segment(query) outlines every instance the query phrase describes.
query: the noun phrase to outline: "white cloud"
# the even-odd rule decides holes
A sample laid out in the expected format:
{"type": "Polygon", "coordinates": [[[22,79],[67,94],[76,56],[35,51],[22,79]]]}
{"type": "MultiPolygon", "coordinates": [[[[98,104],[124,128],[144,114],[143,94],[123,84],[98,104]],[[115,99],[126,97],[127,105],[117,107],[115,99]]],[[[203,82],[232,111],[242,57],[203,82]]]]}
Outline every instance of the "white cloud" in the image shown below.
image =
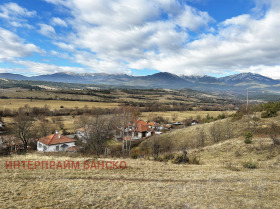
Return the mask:
{"type": "MultiPolygon", "coordinates": [[[[58,5],[62,5],[71,10],[73,17],[72,21],[68,21],[72,26],[74,32],[65,40],[69,44],[55,44],[62,48],[73,51],[73,47],[83,50],[86,49],[93,53],[97,70],[102,71],[106,69],[110,71],[119,70],[128,70],[128,66],[123,65],[124,62],[134,62],[140,59],[147,59],[150,53],[153,52],[161,57],[170,54],[178,53],[183,50],[188,38],[187,31],[177,31],[177,26],[188,28],[188,30],[198,30],[202,27],[207,27],[208,22],[213,20],[206,12],[201,12],[188,6],[183,6],[175,0],[156,0],[152,1],[148,0],[141,0],[131,1],[127,0],[111,1],[107,1],[71,0],[67,1],[57,0],[48,0],[46,1],[58,5]],[[166,15],[166,19],[161,18],[166,15]],[[117,63],[121,66],[117,68],[117,63]],[[110,65],[113,69],[109,70],[110,65]],[[113,62],[112,66],[109,62],[113,62]]],[[[76,61],[87,66],[88,66],[87,57],[83,58],[76,61]]],[[[83,56],[82,52],[79,57],[83,56]]]]}
{"type": "Polygon", "coordinates": [[[85,69],[77,67],[61,66],[56,65],[37,62],[28,61],[18,60],[14,60],[13,63],[24,66],[26,68],[22,69],[23,68],[16,69],[16,68],[11,70],[15,72],[22,72],[24,71],[28,73],[28,74],[32,74],[36,75],[45,74],[55,73],[62,72],[69,72],[84,73],[89,71],[85,69]]]}
{"type": "Polygon", "coordinates": [[[56,34],[55,30],[52,26],[45,24],[39,24],[40,28],[38,32],[43,35],[49,37],[51,37],[55,35],[56,34]]]}
{"type": "Polygon", "coordinates": [[[58,47],[74,52],[74,61],[101,72],[129,72],[129,68],[142,69],[154,69],[179,74],[207,74],[211,73],[222,74],[229,71],[234,72],[242,72],[246,70],[254,72],[262,68],[261,73],[269,76],[280,77],[276,76],[280,58],[280,15],[279,11],[280,5],[279,0],[256,0],[257,4],[252,14],[245,14],[229,19],[217,24],[217,28],[208,28],[209,23],[215,23],[207,12],[199,11],[179,1],[173,0],[137,0],[133,1],[127,0],[110,1],[98,0],[93,1],[87,0],[46,0],[47,2],[66,7],[72,13],[72,20],[67,21],[74,31],[62,42],[57,43],[58,47]],[[201,32],[195,41],[190,41],[189,31],[201,32]],[[267,8],[263,14],[257,15],[260,11],[256,8],[263,8],[264,4],[267,8]],[[207,29],[205,33],[201,33],[202,28],[207,29]],[[268,69],[273,69],[270,74],[268,69]]]}
{"type": "Polygon", "coordinates": [[[28,24],[26,19],[24,18],[27,17],[33,17],[36,15],[36,11],[30,11],[25,8],[22,7],[15,3],[10,2],[2,5],[0,5],[0,18],[2,18],[6,20],[10,25],[14,27],[18,27],[33,28],[30,24],[28,24]]]}
{"type": "Polygon", "coordinates": [[[8,18],[12,16],[22,16],[31,17],[36,15],[36,12],[34,11],[29,11],[25,8],[19,6],[18,4],[10,2],[3,5],[0,5],[0,9],[1,13],[0,12],[0,17],[4,18],[8,18]]]}
{"type": "Polygon", "coordinates": [[[75,52],[75,47],[73,45],[64,43],[62,42],[54,42],[52,43],[62,49],[73,52],[74,50],[75,52]]]}
{"type": "Polygon", "coordinates": [[[189,29],[193,31],[197,31],[202,27],[207,27],[209,22],[214,22],[214,19],[209,16],[207,12],[198,11],[198,10],[192,7],[185,5],[185,7],[181,14],[178,17],[176,21],[181,27],[184,27],[189,29]]]}
{"type": "Polygon", "coordinates": [[[65,21],[58,17],[53,17],[51,21],[52,25],[57,26],[67,27],[67,23],[65,21]]]}
{"type": "Polygon", "coordinates": [[[24,43],[24,41],[15,34],[7,30],[0,27],[0,62],[6,60],[12,60],[16,57],[26,57],[32,55],[32,53],[37,52],[39,53],[43,51],[42,50],[33,44],[24,43]]]}

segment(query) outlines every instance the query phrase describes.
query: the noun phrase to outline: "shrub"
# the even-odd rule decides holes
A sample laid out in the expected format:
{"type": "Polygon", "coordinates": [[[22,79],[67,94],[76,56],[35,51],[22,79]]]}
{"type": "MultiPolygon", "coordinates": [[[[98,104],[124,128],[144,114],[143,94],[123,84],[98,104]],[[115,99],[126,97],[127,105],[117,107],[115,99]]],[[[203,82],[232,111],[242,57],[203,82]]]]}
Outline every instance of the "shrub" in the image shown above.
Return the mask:
{"type": "Polygon", "coordinates": [[[200,164],[200,158],[195,155],[191,156],[189,158],[189,164],[193,164],[198,165],[200,164]]]}
{"type": "Polygon", "coordinates": [[[189,159],[187,155],[187,153],[185,150],[183,153],[175,156],[172,162],[175,164],[178,164],[189,163],[189,159]]]}
{"type": "Polygon", "coordinates": [[[168,161],[169,160],[173,160],[175,157],[176,156],[172,153],[168,153],[170,154],[165,154],[163,157],[164,160],[168,161]]]}
{"type": "Polygon", "coordinates": [[[131,157],[133,159],[137,159],[138,157],[138,155],[136,154],[132,154],[131,157]]]}
{"type": "Polygon", "coordinates": [[[245,138],[244,142],[247,144],[251,144],[252,143],[253,133],[252,132],[248,132],[246,133],[245,134],[245,138]]]}
{"type": "Polygon", "coordinates": [[[238,120],[243,119],[241,118],[245,115],[243,113],[238,111],[238,112],[235,113],[231,115],[232,120],[233,122],[238,120]]]}
{"type": "Polygon", "coordinates": [[[155,154],[154,159],[156,161],[158,161],[161,162],[165,160],[163,158],[156,155],[155,154]]]}
{"type": "Polygon", "coordinates": [[[240,171],[240,169],[235,166],[230,162],[226,164],[226,168],[232,171],[240,171]]]}
{"type": "Polygon", "coordinates": [[[257,168],[257,164],[255,162],[249,161],[248,162],[244,162],[243,165],[245,168],[252,169],[256,169],[257,168]]]}

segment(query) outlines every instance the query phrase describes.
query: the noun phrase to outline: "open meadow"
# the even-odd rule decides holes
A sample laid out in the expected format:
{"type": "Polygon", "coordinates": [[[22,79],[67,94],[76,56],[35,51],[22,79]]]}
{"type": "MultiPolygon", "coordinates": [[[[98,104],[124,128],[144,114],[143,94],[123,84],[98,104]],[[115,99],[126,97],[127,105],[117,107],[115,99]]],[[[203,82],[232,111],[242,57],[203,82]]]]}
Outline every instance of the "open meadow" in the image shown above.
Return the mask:
{"type": "Polygon", "coordinates": [[[156,117],[160,116],[164,118],[165,119],[170,119],[170,122],[182,121],[188,118],[192,118],[194,119],[200,117],[201,119],[206,117],[208,115],[215,118],[222,114],[229,115],[230,115],[236,112],[237,111],[200,111],[194,110],[192,111],[174,111],[156,112],[142,112],[140,116],[142,119],[147,120],[151,120],[156,117]]]}
{"type": "Polygon", "coordinates": [[[256,138],[253,144],[245,145],[242,137],[219,143],[199,150],[195,149],[190,151],[190,155],[196,155],[200,160],[199,165],[184,164],[178,165],[167,162],[157,162],[146,159],[141,159],[95,158],[72,155],[65,155],[32,153],[22,156],[0,157],[0,178],[1,182],[0,197],[0,204],[2,208],[117,208],[280,208],[280,149],[269,150],[270,140],[266,138],[256,138]],[[80,163],[79,169],[48,169],[44,168],[30,169],[6,169],[6,161],[48,161],[63,162],[67,160],[80,163]],[[127,169],[84,169],[81,163],[86,161],[126,161],[127,169]],[[257,163],[257,169],[244,168],[243,164],[248,161],[257,163]]]}
{"type": "Polygon", "coordinates": [[[75,108],[77,107],[82,108],[86,106],[89,108],[94,108],[92,107],[99,108],[111,108],[118,107],[118,103],[114,103],[96,102],[76,101],[72,101],[52,100],[41,100],[31,99],[33,100],[27,99],[0,99],[0,107],[4,109],[4,108],[8,108],[12,110],[17,109],[26,105],[28,105],[31,107],[43,107],[46,105],[50,107],[50,109],[60,109],[62,105],[64,109],[65,108],[75,108]]]}

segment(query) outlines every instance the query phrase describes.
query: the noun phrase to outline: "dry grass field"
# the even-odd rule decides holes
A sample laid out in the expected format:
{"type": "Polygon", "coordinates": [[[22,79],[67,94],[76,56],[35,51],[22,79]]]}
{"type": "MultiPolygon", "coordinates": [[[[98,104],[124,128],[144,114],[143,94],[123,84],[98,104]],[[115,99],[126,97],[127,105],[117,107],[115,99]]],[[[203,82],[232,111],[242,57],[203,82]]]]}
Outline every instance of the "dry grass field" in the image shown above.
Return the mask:
{"type": "Polygon", "coordinates": [[[194,119],[199,116],[202,118],[205,118],[208,114],[213,117],[217,117],[219,115],[225,113],[223,114],[229,115],[235,113],[235,111],[168,111],[164,112],[144,112],[140,115],[142,119],[147,120],[151,119],[154,117],[161,116],[165,119],[170,119],[170,122],[174,121],[172,119],[175,115],[176,119],[174,122],[177,121],[182,121],[188,118],[193,117],[194,119]]]}
{"type": "Polygon", "coordinates": [[[24,156],[0,157],[0,164],[0,202],[1,208],[280,208],[280,160],[279,149],[269,150],[270,139],[264,138],[255,138],[253,144],[245,145],[242,138],[236,138],[221,143],[206,147],[201,150],[191,150],[190,155],[194,154],[200,158],[200,165],[178,165],[167,162],[157,162],[145,159],[98,159],[102,160],[126,160],[127,169],[117,169],[113,170],[101,169],[86,170],[81,166],[78,170],[66,169],[38,169],[34,170],[22,169],[6,169],[5,161],[63,161],[67,160],[80,162],[93,159],[76,156],[68,156],[46,155],[38,153],[28,154],[24,156]],[[241,166],[248,161],[256,162],[258,169],[248,169],[241,166]]]}
{"type": "Polygon", "coordinates": [[[32,107],[43,107],[46,105],[50,106],[51,109],[59,109],[61,105],[65,107],[63,108],[73,108],[77,107],[82,108],[87,105],[90,108],[94,107],[101,108],[113,108],[118,106],[118,103],[114,103],[96,102],[74,101],[70,101],[50,100],[37,100],[33,99],[31,103],[31,99],[0,99],[0,107],[2,108],[17,109],[27,104],[32,107]]]}

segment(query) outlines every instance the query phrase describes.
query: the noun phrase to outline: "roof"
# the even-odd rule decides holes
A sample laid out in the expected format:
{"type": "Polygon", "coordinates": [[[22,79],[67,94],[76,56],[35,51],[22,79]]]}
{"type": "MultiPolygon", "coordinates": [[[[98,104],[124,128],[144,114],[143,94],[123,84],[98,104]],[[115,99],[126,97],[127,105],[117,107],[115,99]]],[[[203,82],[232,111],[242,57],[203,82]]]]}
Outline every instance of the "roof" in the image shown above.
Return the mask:
{"type": "Polygon", "coordinates": [[[61,144],[64,143],[75,142],[76,140],[70,138],[63,135],[58,134],[54,134],[49,136],[48,136],[38,139],[38,141],[44,144],[49,145],[61,144]],[[59,137],[60,135],[60,139],[59,137]]]}
{"type": "Polygon", "coordinates": [[[85,128],[81,128],[77,129],[77,131],[81,132],[85,132],[85,128]]]}
{"type": "Polygon", "coordinates": [[[150,122],[146,125],[153,126],[158,126],[159,124],[155,122],[150,122]]]}
{"type": "Polygon", "coordinates": [[[131,139],[132,141],[132,137],[124,137],[124,140],[130,141],[131,139]]]}
{"type": "Polygon", "coordinates": [[[142,120],[138,120],[136,123],[136,128],[138,132],[145,132],[153,130],[149,128],[146,122],[142,120]]]}

